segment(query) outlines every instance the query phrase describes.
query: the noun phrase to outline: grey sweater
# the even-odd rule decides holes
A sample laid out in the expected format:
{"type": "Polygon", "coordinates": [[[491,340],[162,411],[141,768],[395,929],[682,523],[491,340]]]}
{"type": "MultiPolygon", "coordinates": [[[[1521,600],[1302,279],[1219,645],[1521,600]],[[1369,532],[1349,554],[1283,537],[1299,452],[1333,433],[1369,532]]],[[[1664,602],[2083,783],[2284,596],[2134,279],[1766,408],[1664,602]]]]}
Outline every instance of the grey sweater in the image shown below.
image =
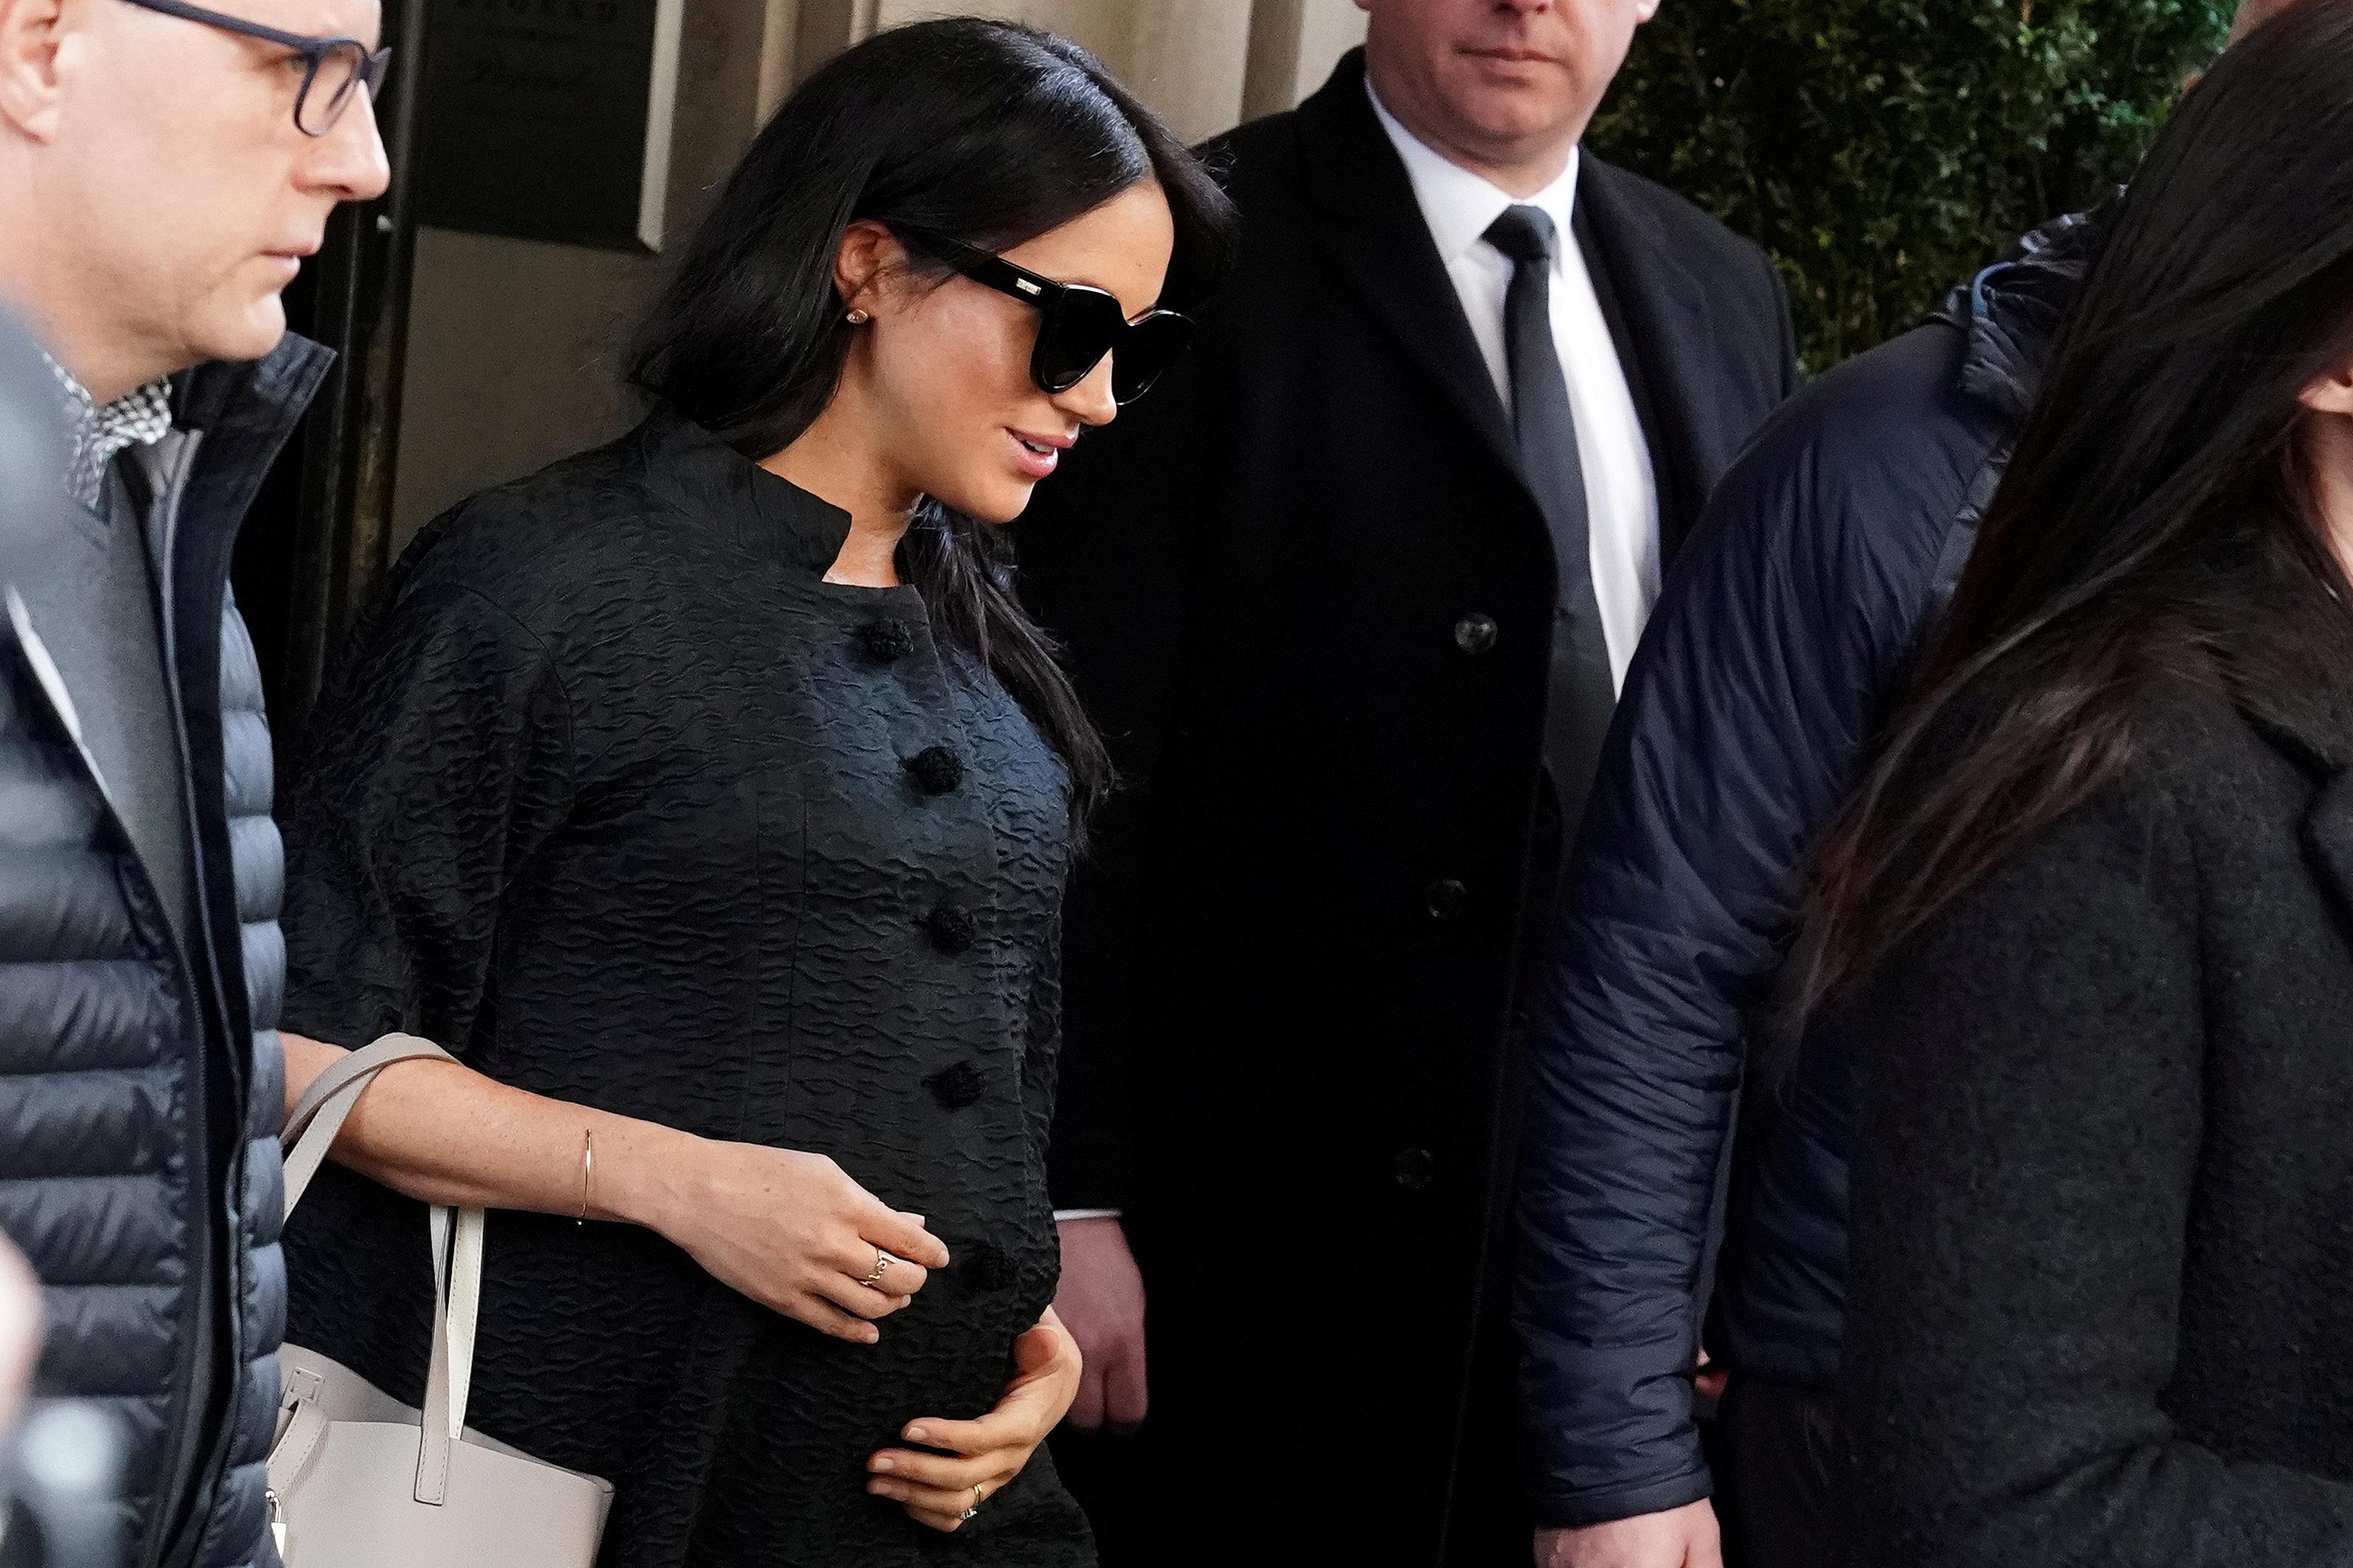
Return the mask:
{"type": "Polygon", "coordinates": [[[185,941],[191,910],[190,847],[179,743],[170,703],[142,510],[118,472],[111,477],[101,510],[88,509],[59,493],[54,505],[32,510],[29,531],[33,545],[16,565],[14,580],[34,628],[59,668],[86,748],[174,927],[185,941]]]}

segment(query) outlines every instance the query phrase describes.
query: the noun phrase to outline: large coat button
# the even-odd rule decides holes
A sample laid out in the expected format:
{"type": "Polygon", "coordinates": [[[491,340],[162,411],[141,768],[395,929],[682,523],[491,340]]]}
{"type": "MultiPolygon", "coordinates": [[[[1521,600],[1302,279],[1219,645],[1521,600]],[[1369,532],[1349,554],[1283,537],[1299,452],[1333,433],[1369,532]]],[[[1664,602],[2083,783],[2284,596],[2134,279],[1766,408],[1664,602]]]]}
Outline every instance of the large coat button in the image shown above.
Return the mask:
{"type": "Polygon", "coordinates": [[[1436,1159],[1429,1150],[1417,1147],[1400,1151],[1392,1163],[1392,1174],[1397,1185],[1405,1191],[1417,1192],[1425,1191],[1433,1184],[1436,1173],[1436,1159]]]}
{"type": "Polygon", "coordinates": [[[945,795],[956,789],[964,778],[964,762],[957,753],[945,746],[932,746],[922,751],[906,760],[905,766],[918,786],[925,794],[935,796],[945,795]]]}
{"type": "Polygon", "coordinates": [[[975,1103],[980,1097],[984,1085],[980,1072],[968,1061],[960,1061],[925,1079],[926,1085],[942,1103],[951,1109],[964,1109],[975,1103]]]}
{"type": "Polygon", "coordinates": [[[1016,1282],[1016,1271],[1013,1262],[1001,1248],[987,1241],[979,1241],[954,1250],[957,1253],[956,1265],[970,1287],[982,1291],[1000,1291],[1016,1282]]]}
{"type": "Polygon", "coordinates": [[[1494,619],[1485,614],[1472,613],[1463,616],[1456,623],[1453,633],[1456,645],[1465,654],[1474,656],[1482,655],[1494,647],[1500,628],[1494,619]]]}
{"type": "Polygon", "coordinates": [[[952,956],[961,954],[970,950],[976,939],[976,921],[970,911],[955,904],[944,902],[933,910],[924,922],[934,946],[940,952],[952,956]]]}
{"type": "Polygon", "coordinates": [[[1461,917],[1468,902],[1468,889],[1461,881],[1450,878],[1432,882],[1427,891],[1427,910],[1432,921],[1450,921],[1461,917]]]}
{"type": "Polygon", "coordinates": [[[915,639],[913,630],[903,621],[883,619],[867,623],[860,628],[859,637],[865,656],[873,663],[888,665],[894,662],[913,650],[915,639]]]}

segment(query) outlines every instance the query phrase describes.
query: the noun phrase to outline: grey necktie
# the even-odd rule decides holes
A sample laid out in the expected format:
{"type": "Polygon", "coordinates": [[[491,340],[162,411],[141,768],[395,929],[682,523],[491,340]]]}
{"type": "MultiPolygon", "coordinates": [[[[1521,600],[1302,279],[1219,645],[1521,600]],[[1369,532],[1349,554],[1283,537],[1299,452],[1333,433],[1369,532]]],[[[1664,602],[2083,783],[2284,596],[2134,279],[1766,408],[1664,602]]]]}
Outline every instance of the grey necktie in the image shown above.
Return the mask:
{"type": "Polygon", "coordinates": [[[1562,811],[1564,836],[1574,838],[1616,702],[1613,679],[1590,568],[1588,502],[1572,407],[1551,327],[1549,303],[1550,275],[1558,235],[1551,217],[1536,206],[1509,207],[1486,231],[1484,238],[1515,264],[1506,300],[1504,325],[1514,421],[1523,475],[1542,509],[1553,542],[1558,577],[1543,754],[1562,811]]]}

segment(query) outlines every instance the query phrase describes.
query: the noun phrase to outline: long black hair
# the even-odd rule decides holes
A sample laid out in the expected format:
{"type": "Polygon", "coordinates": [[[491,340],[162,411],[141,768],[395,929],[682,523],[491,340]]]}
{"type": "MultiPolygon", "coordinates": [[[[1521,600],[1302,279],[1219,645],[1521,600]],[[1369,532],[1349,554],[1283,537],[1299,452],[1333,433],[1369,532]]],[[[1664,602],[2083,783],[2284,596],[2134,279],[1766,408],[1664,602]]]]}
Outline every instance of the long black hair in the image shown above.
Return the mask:
{"type": "Polygon", "coordinates": [[[2137,694],[2153,679],[2185,681],[2220,693],[2311,690],[2353,658],[2353,615],[2318,503],[2298,395],[2353,354],[2353,0],[2305,0],[2233,47],[2180,104],[2109,220],[2105,241],[2066,321],[2010,467],[1989,508],[1952,605],[1874,765],[1818,857],[1807,899],[1801,995],[1809,1010],[1870,973],[1926,921],[2113,779],[2136,756],[2137,694]]]}
{"type": "MultiPolygon", "coordinates": [[[[640,326],[628,373],[634,385],[757,460],[783,449],[809,426],[836,392],[852,336],[832,275],[844,231],[860,219],[998,252],[1053,229],[1145,181],[1157,181],[1175,216],[1176,247],[1164,299],[1176,306],[1197,298],[1223,276],[1234,245],[1233,210],[1215,181],[1170,129],[1080,46],[1033,28],[971,17],[896,27],[846,51],[816,72],[781,107],[733,174],[640,326]]],[[[1060,752],[1071,773],[1073,818],[1081,822],[1112,786],[1111,760],[1043,634],[1012,593],[1009,547],[996,530],[926,500],[901,548],[901,565],[945,634],[987,665],[1060,752]]],[[[945,275],[945,268],[911,250],[911,263],[945,275]]]]}

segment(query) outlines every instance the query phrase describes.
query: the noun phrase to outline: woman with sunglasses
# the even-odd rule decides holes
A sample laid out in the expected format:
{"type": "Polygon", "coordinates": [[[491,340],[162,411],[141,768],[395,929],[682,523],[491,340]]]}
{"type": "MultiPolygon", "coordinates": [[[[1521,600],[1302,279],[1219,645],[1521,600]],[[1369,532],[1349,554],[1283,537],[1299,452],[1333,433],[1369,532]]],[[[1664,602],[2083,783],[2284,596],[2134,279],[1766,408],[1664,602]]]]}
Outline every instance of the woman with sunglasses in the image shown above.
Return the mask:
{"type": "MultiPolygon", "coordinates": [[[[1076,1390],[1076,1350],[1050,1311],[1059,1265],[1044,1169],[1058,1039],[1059,900],[1078,825],[1109,784],[1104,752],[1041,637],[1015,603],[999,534],[1074,440],[1146,390],[1184,342],[1163,285],[1213,278],[1230,243],[1226,202],[1176,139],[1082,49],[1034,30],[965,19],[887,32],[828,64],[778,113],[737,170],[649,316],[632,368],[654,411],[631,436],[458,507],[407,552],[329,701],[290,815],[291,1027],[348,1048],[396,1029],[427,1036],[462,1061],[394,1067],[368,1092],[290,1235],[293,1337],[412,1401],[423,1375],[431,1298],[421,1202],[491,1207],[471,1413],[484,1434],[617,1485],[604,1564],[889,1564],[929,1562],[929,1531],[962,1531],[958,1560],[1037,1568],[1093,1561],[1085,1521],[1037,1448],[1076,1390]]],[[[333,1058],[290,1062],[291,1093],[333,1058]]]]}

